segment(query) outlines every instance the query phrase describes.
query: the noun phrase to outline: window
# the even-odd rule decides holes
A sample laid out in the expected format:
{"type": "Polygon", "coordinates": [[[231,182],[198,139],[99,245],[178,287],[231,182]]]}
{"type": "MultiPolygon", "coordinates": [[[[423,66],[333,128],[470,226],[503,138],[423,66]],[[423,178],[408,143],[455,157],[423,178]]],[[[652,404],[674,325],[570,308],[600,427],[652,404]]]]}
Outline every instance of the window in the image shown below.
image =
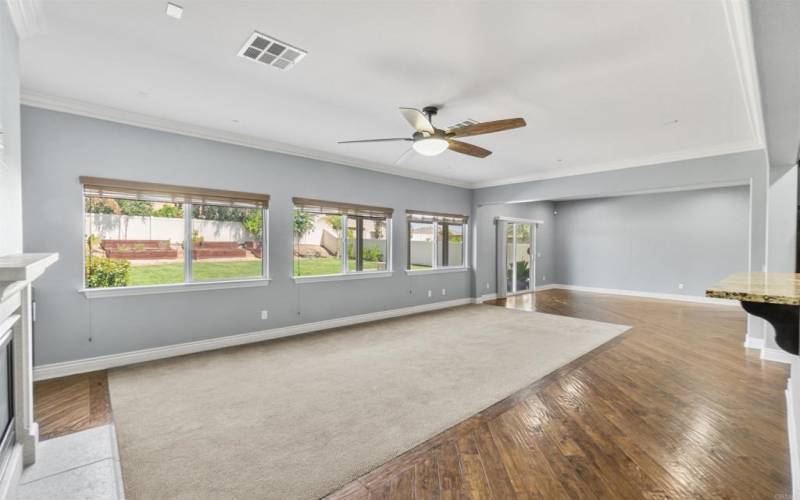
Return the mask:
{"type": "Polygon", "coordinates": [[[294,239],[293,272],[294,277],[335,275],[357,273],[365,273],[390,270],[390,242],[392,209],[359,205],[298,198],[294,198],[294,239]]]}
{"type": "Polygon", "coordinates": [[[439,268],[449,268],[466,267],[466,250],[465,239],[468,217],[460,215],[431,213],[407,210],[408,232],[408,256],[407,269],[412,271],[439,268]]]}
{"type": "Polygon", "coordinates": [[[266,218],[269,196],[256,194],[82,177],[84,196],[84,214],[85,288],[111,288],[238,280],[264,278],[267,273],[265,250],[266,218]]]}

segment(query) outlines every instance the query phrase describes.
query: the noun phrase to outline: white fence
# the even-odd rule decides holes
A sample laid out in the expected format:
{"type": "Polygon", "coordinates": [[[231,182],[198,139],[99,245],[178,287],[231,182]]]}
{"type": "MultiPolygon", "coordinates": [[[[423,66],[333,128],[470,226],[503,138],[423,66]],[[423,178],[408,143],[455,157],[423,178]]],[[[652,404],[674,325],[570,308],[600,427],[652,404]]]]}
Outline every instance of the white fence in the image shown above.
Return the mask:
{"type": "MultiPolygon", "coordinates": [[[[110,214],[85,214],[85,226],[87,233],[97,235],[100,239],[119,240],[169,240],[173,243],[179,243],[184,241],[184,218],[173,218],[142,216],[130,216],[110,214]]],[[[193,227],[205,241],[235,241],[240,243],[255,240],[254,236],[249,233],[240,222],[193,219],[192,223],[193,227]]]]}
{"type": "MultiPolygon", "coordinates": [[[[433,261],[432,248],[432,242],[428,241],[411,241],[410,250],[410,261],[412,265],[428,266],[432,266],[433,261]]],[[[448,249],[448,266],[461,266],[463,263],[463,249],[461,243],[450,242],[448,249]]]]}

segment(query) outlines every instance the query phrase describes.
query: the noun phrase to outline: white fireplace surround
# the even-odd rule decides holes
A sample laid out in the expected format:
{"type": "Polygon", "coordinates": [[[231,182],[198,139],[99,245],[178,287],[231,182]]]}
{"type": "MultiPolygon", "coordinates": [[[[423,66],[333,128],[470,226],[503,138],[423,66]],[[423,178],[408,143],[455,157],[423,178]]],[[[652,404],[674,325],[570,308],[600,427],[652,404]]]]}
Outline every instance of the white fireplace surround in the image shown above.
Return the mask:
{"type": "Polygon", "coordinates": [[[9,498],[18,482],[23,468],[35,463],[38,440],[38,426],[34,421],[33,402],[32,351],[32,330],[31,283],[45,272],[48,267],[58,260],[58,253],[36,253],[7,255],[0,257],[0,337],[11,331],[13,346],[13,411],[14,442],[11,449],[9,459],[0,465],[0,498],[9,498]]]}

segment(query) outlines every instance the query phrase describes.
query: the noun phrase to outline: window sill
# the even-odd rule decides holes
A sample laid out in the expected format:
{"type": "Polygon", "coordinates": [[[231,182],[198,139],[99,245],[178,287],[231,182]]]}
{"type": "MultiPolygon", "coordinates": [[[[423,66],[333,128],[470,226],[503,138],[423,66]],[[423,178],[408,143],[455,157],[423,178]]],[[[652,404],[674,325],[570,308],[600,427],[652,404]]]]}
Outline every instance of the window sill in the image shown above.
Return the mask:
{"type": "Polygon", "coordinates": [[[270,278],[258,278],[254,279],[209,282],[201,282],[185,283],[165,285],[156,285],[110,288],[86,288],[77,290],[89,299],[117,297],[123,296],[146,295],[169,293],[175,293],[234,288],[245,288],[266,286],[270,283],[270,278]]]}
{"type": "Polygon", "coordinates": [[[438,274],[443,273],[465,272],[470,269],[467,267],[447,267],[443,268],[425,269],[410,270],[406,270],[406,272],[409,276],[418,275],[438,274]]]}
{"type": "Polygon", "coordinates": [[[376,271],[372,272],[353,273],[343,274],[338,274],[318,276],[310,276],[292,277],[296,284],[301,284],[334,281],[375,278],[389,277],[393,274],[392,271],[376,271]]]}

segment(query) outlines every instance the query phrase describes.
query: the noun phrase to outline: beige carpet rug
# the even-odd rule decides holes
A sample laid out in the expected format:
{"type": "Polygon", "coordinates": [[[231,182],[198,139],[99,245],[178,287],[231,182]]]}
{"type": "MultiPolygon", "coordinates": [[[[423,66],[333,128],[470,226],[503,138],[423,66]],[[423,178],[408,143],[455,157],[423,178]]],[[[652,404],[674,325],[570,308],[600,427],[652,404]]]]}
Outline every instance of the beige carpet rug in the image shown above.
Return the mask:
{"type": "Polygon", "coordinates": [[[316,499],[518,390],[625,331],[629,327],[491,306],[468,306],[349,327],[314,334],[164,360],[114,370],[109,373],[112,408],[117,431],[126,496],[130,499],[316,499]]]}

